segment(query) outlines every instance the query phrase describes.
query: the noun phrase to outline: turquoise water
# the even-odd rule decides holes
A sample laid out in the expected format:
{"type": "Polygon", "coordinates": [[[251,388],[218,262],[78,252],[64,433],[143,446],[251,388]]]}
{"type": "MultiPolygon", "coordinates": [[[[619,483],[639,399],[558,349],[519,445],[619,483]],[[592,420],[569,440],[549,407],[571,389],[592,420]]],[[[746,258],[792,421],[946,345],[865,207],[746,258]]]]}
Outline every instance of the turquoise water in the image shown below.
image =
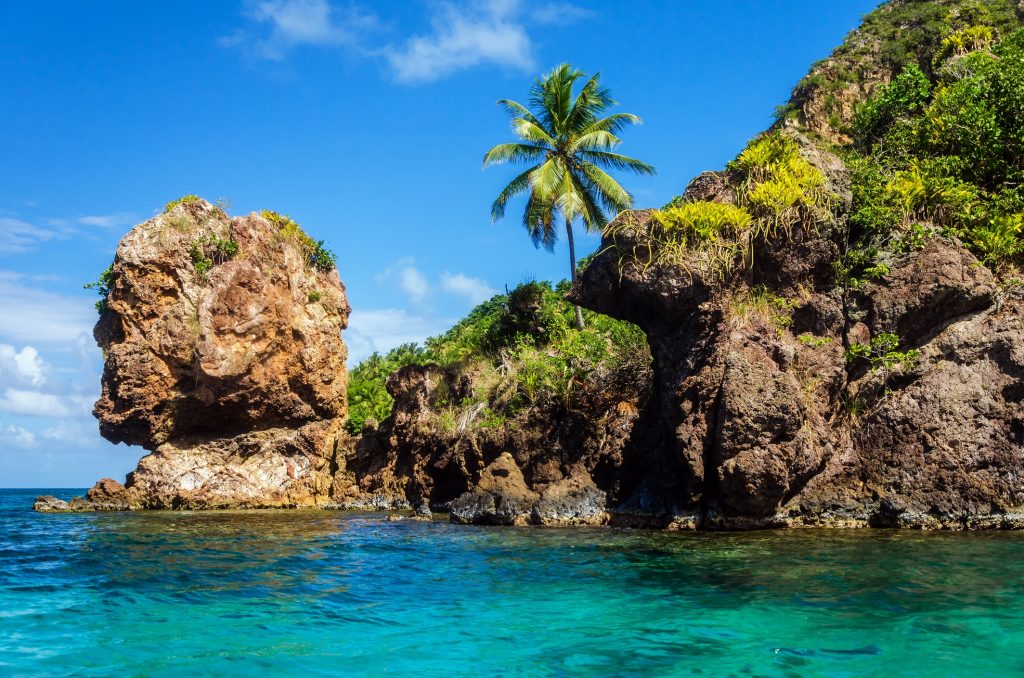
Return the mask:
{"type": "Polygon", "coordinates": [[[315,512],[256,512],[39,515],[29,510],[36,491],[0,491],[0,675],[414,675],[631,676],[664,675],[743,676],[1020,675],[1024,670],[1024,533],[933,534],[886,531],[803,531],[736,534],[678,534],[614,530],[462,527],[444,523],[384,522],[378,516],[315,512]]]}

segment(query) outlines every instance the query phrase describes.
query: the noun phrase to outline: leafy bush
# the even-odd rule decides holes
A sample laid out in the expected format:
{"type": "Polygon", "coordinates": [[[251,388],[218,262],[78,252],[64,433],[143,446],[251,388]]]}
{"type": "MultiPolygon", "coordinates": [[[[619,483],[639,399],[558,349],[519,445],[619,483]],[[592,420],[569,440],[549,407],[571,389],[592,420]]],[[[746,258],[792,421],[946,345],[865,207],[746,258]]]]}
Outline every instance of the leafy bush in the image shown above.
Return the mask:
{"type": "Polygon", "coordinates": [[[855,115],[853,125],[853,136],[862,147],[869,148],[879,140],[895,121],[907,118],[920,112],[929,99],[931,91],[931,83],[927,76],[915,65],[910,65],[881,91],[879,95],[861,105],[855,115]]]}
{"type": "Polygon", "coordinates": [[[328,272],[336,268],[336,256],[324,246],[324,240],[315,241],[303,230],[299,224],[286,215],[282,215],[271,210],[261,210],[260,215],[279,228],[278,234],[281,239],[295,243],[303,253],[307,266],[321,272],[328,272]]]}
{"type": "Polygon", "coordinates": [[[171,212],[175,208],[180,205],[187,205],[196,202],[200,202],[203,200],[200,196],[192,194],[188,194],[166,203],[164,210],[165,213],[171,212]]]}
{"type": "Polygon", "coordinates": [[[860,360],[866,360],[873,372],[882,371],[888,373],[898,368],[911,369],[918,361],[921,352],[915,349],[904,351],[898,351],[900,340],[896,334],[888,332],[880,332],[867,343],[853,342],[846,351],[846,356],[848,363],[855,363],[860,360]]]}
{"type": "Polygon", "coordinates": [[[992,45],[995,37],[992,26],[977,25],[967,27],[953,32],[942,40],[941,45],[936,56],[938,60],[946,59],[951,56],[961,56],[974,51],[986,49],[992,45]]]}
{"type": "Polygon", "coordinates": [[[968,24],[964,21],[994,21],[993,4],[983,2],[979,11],[965,9],[950,20],[952,28],[945,34],[954,51],[977,47],[981,50],[951,59],[936,72],[928,90],[922,70],[911,67],[858,112],[858,150],[845,155],[851,173],[853,198],[849,220],[850,236],[845,260],[854,281],[884,253],[905,251],[921,241],[924,225],[960,239],[988,266],[997,271],[1009,270],[1024,256],[1024,236],[1019,228],[1024,210],[1024,198],[1019,187],[1024,183],[1024,31],[1017,31],[994,45],[989,38],[998,34],[996,23],[968,24]]]}
{"type": "Polygon", "coordinates": [[[233,239],[223,239],[213,233],[202,238],[193,241],[190,253],[192,262],[196,271],[204,281],[211,269],[216,265],[224,263],[237,255],[239,248],[238,242],[233,239]]]}
{"type": "Polygon", "coordinates": [[[108,308],[108,298],[113,285],[113,273],[111,265],[104,270],[96,281],[83,285],[84,289],[94,289],[101,298],[101,299],[95,302],[95,309],[102,315],[108,308]]]}
{"type": "Polygon", "coordinates": [[[320,301],[322,297],[322,293],[318,291],[312,291],[308,293],[307,298],[309,303],[315,303],[320,301]]]}
{"type": "Polygon", "coordinates": [[[827,189],[824,175],[810,162],[801,156],[799,143],[778,131],[754,139],[727,167],[743,176],[738,203],[749,208],[754,217],[754,223],[758,235],[776,237],[780,226],[789,237],[792,225],[800,221],[810,227],[824,217],[824,212],[830,208],[832,197],[827,189]]]}

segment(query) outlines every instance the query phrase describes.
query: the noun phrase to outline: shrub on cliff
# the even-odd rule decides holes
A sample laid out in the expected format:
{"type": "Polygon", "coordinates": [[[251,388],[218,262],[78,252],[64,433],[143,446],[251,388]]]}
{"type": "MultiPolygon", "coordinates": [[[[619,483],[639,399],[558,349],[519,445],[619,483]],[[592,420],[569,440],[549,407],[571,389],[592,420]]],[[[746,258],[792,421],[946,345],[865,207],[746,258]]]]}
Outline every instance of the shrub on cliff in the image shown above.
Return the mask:
{"type": "Polygon", "coordinates": [[[938,68],[930,80],[915,66],[911,66],[860,108],[853,130],[857,146],[846,154],[852,177],[851,251],[868,265],[904,241],[908,230],[922,222],[936,225],[946,234],[961,239],[985,264],[999,271],[1018,264],[1024,248],[1021,226],[1024,215],[1024,110],[1024,31],[1019,31],[992,45],[992,31],[965,27],[950,36],[952,47],[939,50],[935,56],[938,68]]]}
{"type": "Polygon", "coordinates": [[[328,272],[336,268],[336,257],[333,252],[326,248],[323,240],[314,240],[303,230],[301,226],[287,215],[283,215],[271,210],[261,210],[260,215],[279,228],[279,237],[283,240],[295,243],[301,250],[309,267],[321,272],[328,272]]]}
{"type": "Polygon", "coordinates": [[[106,268],[100,275],[96,281],[83,285],[84,289],[90,289],[95,290],[101,299],[95,302],[94,306],[100,314],[104,313],[108,307],[108,297],[113,284],[113,265],[106,268]]]}

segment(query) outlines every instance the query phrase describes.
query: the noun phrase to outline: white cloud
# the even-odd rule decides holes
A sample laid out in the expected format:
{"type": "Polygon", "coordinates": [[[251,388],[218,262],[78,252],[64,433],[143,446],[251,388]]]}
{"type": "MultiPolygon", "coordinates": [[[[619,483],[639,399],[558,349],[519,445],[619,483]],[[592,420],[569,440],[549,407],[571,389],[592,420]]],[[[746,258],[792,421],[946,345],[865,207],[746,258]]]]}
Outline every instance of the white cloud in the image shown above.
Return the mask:
{"type": "Polygon", "coordinates": [[[39,244],[61,236],[59,231],[39,227],[14,218],[5,217],[0,219],[0,253],[20,253],[36,249],[39,244]]]}
{"type": "Polygon", "coordinates": [[[97,432],[95,422],[91,422],[87,424],[80,419],[66,419],[46,429],[42,433],[43,438],[64,443],[83,444],[93,442],[96,438],[97,432]]]}
{"type": "Polygon", "coordinates": [[[447,292],[463,297],[473,304],[478,304],[494,296],[497,292],[482,279],[468,276],[462,273],[454,274],[445,271],[441,277],[441,288],[447,292]]]}
{"type": "Polygon", "coordinates": [[[0,378],[20,384],[39,386],[43,384],[50,367],[39,355],[38,351],[33,346],[24,346],[19,352],[14,346],[7,344],[0,344],[0,378]]]}
{"type": "Polygon", "coordinates": [[[263,58],[275,60],[283,59],[290,48],[301,45],[354,45],[364,33],[372,31],[377,28],[379,22],[375,15],[361,10],[353,5],[343,10],[333,6],[326,0],[262,0],[257,2],[251,2],[244,13],[246,17],[257,24],[269,28],[269,32],[255,33],[242,29],[219,39],[219,44],[224,47],[245,46],[254,48],[257,55],[263,58]]]}
{"type": "Polygon", "coordinates": [[[401,47],[388,49],[384,52],[399,82],[424,82],[435,81],[456,71],[486,63],[490,63],[527,71],[534,68],[531,40],[518,16],[518,3],[514,0],[490,0],[484,3],[460,6],[453,4],[441,4],[439,13],[432,18],[432,34],[411,37],[401,47]]]}
{"type": "Polygon", "coordinates": [[[573,5],[565,2],[553,2],[532,7],[530,13],[530,18],[539,24],[556,25],[563,25],[590,18],[595,14],[591,10],[573,5]]]}
{"type": "Polygon", "coordinates": [[[400,289],[415,303],[422,303],[431,289],[426,277],[416,266],[413,258],[403,258],[389,266],[380,274],[376,276],[377,282],[395,281],[400,289]]]}
{"type": "Polygon", "coordinates": [[[58,417],[66,417],[72,414],[71,410],[63,404],[57,395],[33,391],[11,388],[7,388],[0,398],[0,411],[21,415],[27,415],[53,418],[58,417]]]}
{"type": "Polygon", "coordinates": [[[5,425],[0,424],[0,442],[22,448],[29,448],[34,446],[36,442],[36,438],[35,434],[28,430],[19,426],[9,424],[5,425]]]}
{"type": "Polygon", "coordinates": [[[136,219],[134,213],[124,212],[117,212],[112,214],[100,215],[89,215],[80,217],[76,220],[79,224],[104,228],[111,228],[121,226],[133,225],[136,219]]]}
{"type": "Polygon", "coordinates": [[[383,353],[404,343],[420,343],[428,337],[439,334],[452,325],[452,320],[413,315],[404,310],[391,308],[370,310],[354,310],[349,319],[349,327],[344,337],[349,350],[349,364],[354,365],[375,351],[383,353]]]}
{"type": "MultiPolygon", "coordinates": [[[[551,2],[526,6],[518,0],[444,0],[430,3],[429,30],[381,43],[379,36],[393,24],[352,4],[343,5],[325,0],[250,0],[242,14],[252,23],[218,39],[220,46],[242,48],[264,59],[281,60],[295,46],[308,45],[342,48],[361,57],[382,58],[387,61],[397,81],[407,83],[434,81],[458,71],[484,64],[492,64],[528,71],[534,69],[533,42],[529,34],[530,26],[564,25],[592,16],[591,11],[566,2],[551,2]]],[[[408,7],[399,3],[381,3],[380,8],[408,7]]]]}
{"type": "Polygon", "coordinates": [[[19,343],[72,345],[82,333],[89,334],[97,318],[91,300],[83,296],[65,296],[22,284],[17,274],[7,275],[0,271],[0,338],[19,343]]]}

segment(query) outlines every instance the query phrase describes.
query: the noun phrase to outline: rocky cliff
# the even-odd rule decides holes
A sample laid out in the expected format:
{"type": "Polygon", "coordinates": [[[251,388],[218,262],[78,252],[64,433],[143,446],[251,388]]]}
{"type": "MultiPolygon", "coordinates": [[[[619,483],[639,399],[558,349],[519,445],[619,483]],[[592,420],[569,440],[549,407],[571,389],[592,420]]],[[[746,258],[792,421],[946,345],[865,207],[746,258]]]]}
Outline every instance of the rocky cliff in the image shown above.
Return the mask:
{"type": "MultiPolygon", "coordinates": [[[[647,333],[653,349],[660,465],[649,469],[636,498],[658,497],[665,513],[654,523],[679,523],[681,516],[706,529],[802,526],[1024,527],[1024,325],[1024,297],[1016,287],[1006,288],[958,242],[937,235],[899,259],[885,277],[858,290],[843,289],[831,264],[838,257],[834,230],[800,231],[782,242],[755,242],[752,269],[724,281],[695,263],[688,267],[658,264],[658,250],[645,249],[658,227],[647,213],[623,215],[604,241],[605,252],[593,262],[571,294],[583,305],[639,324],[647,333]],[[898,335],[902,349],[889,365],[851,357],[850,346],[872,346],[872,337],[898,335]],[[620,254],[640,251],[640,258],[620,254]]],[[[736,197],[729,174],[705,175],[691,185],[686,198],[730,203],[736,197]]],[[[843,183],[841,168],[833,178],[843,183]]]]}
{"type": "Polygon", "coordinates": [[[434,390],[462,379],[459,368],[406,368],[388,381],[396,402],[394,416],[363,437],[350,469],[360,487],[398,503],[425,501],[451,510],[455,521],[511,524],[583,522],[678,528],[733,529],[797,526],[882,526],[959,529],[1024,527],[1024,290],[1020,266],[1024,248],[1020,101],[1024,87],[1024,43],[1018,3],[1005,0],[923,2],[900,0],[883,5],[799,85],[773,130],[754,140],[724,171],[701,174],[670,206],[623,213],[606,229],[600,250],[568,294],[572,301],[642,327],[654,362],[618,410],[612,402],[566,408],[551,403],[507,424],[497,435],[467,426],[451,441],[439,430],[434,390]],[[566,436],[564,422],[582,421],[579,434],[566,436]]]}
{"type": "Polygon", "coordinates": [[[349,312],[345,292],[329,255],[288,219],[272,212],[229,218],[223,210],[195,197],[171,203],[164,213],[133,228],[119,244],[94,336],[104,352],[103,392],[93,411],[107,440],[138,445],[149,451],[123,485],[106,478],[90,491],[82,508],[186,508],[301,506],[327,502],[337,462],[337,440],[346,412],[346,349],[341,337],[349,312]]]}
{"type": "Polygon", "coordinates": [[[605,230],[601,247],[567,295],[590,311],[585,331],[570,325],[571,308],[552,287],[531,283],[484,303],[426,351],[408,350],[399,370],[348,395],[363,410],[351,437],[343,433],[346,381],[341,337],[348,311],[338,276],[292,222],[273,213],[232,219],[203,201],[187,201],[137,228],[121,243],[111,277],[113,285],[96,333],[106,357],[103,395],[96,408],[104,436],[152,450],[124,485],[106,479],[72,506],[41,500],[40,509],[321,505],[342,508],[446,510],[457,523],[562,525],[603,524],[681,529],[746,529],[809,526],[872,526],[959,529],[1024,527],[1024,117],[1024,40],[1018,4],[1009,0],[897,0],[881,7],[799,86],[775,127],[751,141],[725,169],[696,176],[683,193],[663,208],[622,212],[605,230]]]}

